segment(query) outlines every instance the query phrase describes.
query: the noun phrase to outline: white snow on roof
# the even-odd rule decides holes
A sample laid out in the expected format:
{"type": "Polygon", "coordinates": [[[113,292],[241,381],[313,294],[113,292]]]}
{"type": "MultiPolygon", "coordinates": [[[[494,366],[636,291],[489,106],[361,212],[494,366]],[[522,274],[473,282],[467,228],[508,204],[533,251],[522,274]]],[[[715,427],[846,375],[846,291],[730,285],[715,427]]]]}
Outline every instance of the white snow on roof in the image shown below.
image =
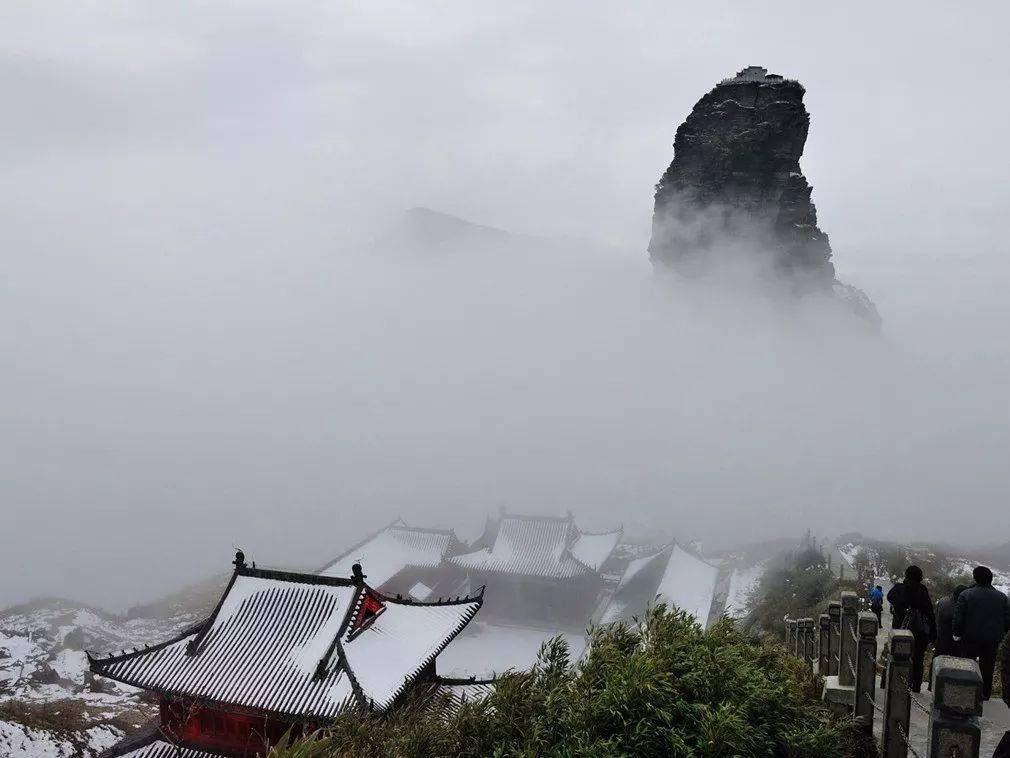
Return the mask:
{"type": "Polygon", "coordinates": [[[365,698],[380,708],[388,707],[415,675],[441,651],[479,609],[479,601],[447,605],[406,605],[387,603],[385,609],[368,628],[343,645],[344,653],[365,698]]]}
{"type": "MultiPolygon", "coordinates": [[[[661,563],[665,565],[670,554],[670,549],[666,548],[655,553],[634,559],[627,566],[616,589],[599,621],[600,624],[608,624],[644,613],[649,603],[655,601],[655,586],[650,588],[644,583],[639,587],[633,586],[645,569],[657,565],[661,563]],[[642,605],[643,590],[654,593],[642,605]]],[[[643,578],[643,583],[648,580],[643,578]]]]}
{"type": "Polygon", "coordinates": [[[493,691],[494,685],[490,683],[483,682],[467,683],[447,683],[443,682],[438,686],[438,691],[446,693],[452,696],[457,702],[468,702],[488,696],[493,691]]]}
{"type": "Polygon", "coordinates": [[[384,610],[358,635],[342,643],[337,636],[359,592],[354,586],[325,584],[324,578],[293,574],[291,579],[238,575],[206,630],[145,651],[93,662],[95,672],[134,686],[285,714],[320,717],[334,716],[358,698],[339,654],[342,647],[349,668],[365,699],[384,709],[466,624],[480,608],[480,600],[448,604],[420,605],[384,600],[384,610]],[[197,641],[198,652],[191,655],[186,646],[197,641]],[[315,675],[321,665],[322,677],[315,675]]]}
{"type": "Polygon", "coordinates": [[[606,561],[614,550],[621,535],[621,530],[600,534],[582,533],[571,547],[571,553],[577,560],[593,570],[598,570],[606,561]]]}
{"type": "Polygon", "coordinates": [[[718,569],[710,564],[675,545],[657,591],[657,599],[669,605],[674,605],[694,616],[702,626],[706,626],[714,598],[718,569]]]}
{"type": "Polygon", "coordinates": [[[165,646],[107,662],[96,661],[97,672],[132,685],[288,714],[337,715],[354,696],[350,680],[339,666],[328,665],[326,676],[318,680],[314,676],[314,665],[308,665],[309,653],[321,650],[317,663],[333,639],[355,596],[354,587],[315,585],[239,575],[235,580],[200,644],[200,653],[191,656],[186,647],[197,638],[195,633],[165,646]]]}
{"type": "Polygon", "coordinates": [[[625,587],[632,582],[644,568],[660,558],[662,555],[663,551],[630,561],[620,581],[618,589],[625,587]]]}
{"type": "Polygon", "coordinates": [[[167,741],[157,740],[149,744],[121,754],[121,758],[214,758],[215,754],[193,749],[181,748],[167,741]]]}
{"type": "Polygon", "coordinates": [[[584,652],[587,643],[585,635],[487,624],[475,622],[438,657],[438,672],[440,676],[465,678],[471,676],[486,679],[510,669],[527,670],[536,662],[539,651],[544,642],[561,633],[569,644],[572,661],[578,659],[584,652]]]}
{"type": "Polygon", "coordinates": [[[440,532],[393,525],[378,533],[364,544],[354,548],[318,573],[328,576],[350,577],[353,564],[360,562],[370,586],[380,587],[406,568],[433,568],[440,565],[451,542],[451,533],[440,532]]]}
{"type": "Polygon", "coordinates": [[[607,606],[600,619],[600,624],[603,625],[614,623],[624,618],[628,608],[628,603],[622,598],[615,595],[607,606]]]}
{"type": "Polygon", "coordinates": [[[433,591],[432,589],[422,582],[418,581],[409,589],[409,595],[416,600],[423,601],[427,600],[431,595],[433,591]]]}
{"type": "Polygon", "coordinates": [[[621,533],[616,532],[600,535],[579,535],[570,519],[505,516],[501,518],[493,546],[467,554],[453,557],[450,561],[465,569],[490,573],[561,579],[567,579],[591,574],[605,561],[616,544],[621,533]],[[574,554],[578,545],[579,555],[574,554]]]}
{"type": "Polygon", "coordinates": [[[741,618],[749,611],[750,596],[759,583],[767,568],[767,561],[760,561],[749,567],[733,569],[730,578],[729,589],[726,604],[726,611],[730,617],[741,618]]]}

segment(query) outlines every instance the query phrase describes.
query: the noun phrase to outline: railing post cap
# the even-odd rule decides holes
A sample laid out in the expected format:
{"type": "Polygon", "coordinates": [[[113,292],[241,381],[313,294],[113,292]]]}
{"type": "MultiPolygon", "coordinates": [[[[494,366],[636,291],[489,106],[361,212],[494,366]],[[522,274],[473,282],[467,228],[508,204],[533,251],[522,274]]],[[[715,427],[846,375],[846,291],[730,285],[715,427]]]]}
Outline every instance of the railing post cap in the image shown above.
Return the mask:
{"type": "Polygon", "coordinates": [[[841,606],[843,610],[857,610],[859,603],[859,599],[856,593],[851,591],[843,591],[841,594],[841,606]]]}
{"type": "Polygon", "coordinates": [[[977,661],[970,659],[944,655],[934,658],[932,670],[932,690],[934,694],[934,706],[949,714],[965,717],[982,715],[982,679],[977,661]]]}
{"type": "Polygon", "coordinates": [[[878,630],[878,624],[876,616],[871,612],[859,612],[857,623],[858,633],[862,636],[875,637],[878,630]]]}
{"type": "Polygon", "coordinates": [[[909,630],[901,629],[893,629],[890,634],[889,641],[889,649],[892,657],[900,659],[906,659],[911,657],[914,647],[914,636],[909,630]]]}
{"type": "Polygon", "coordinates": [[[819,614],[818,621],[819,619],[819,624],[822,629],[826,628],[830,626],[830,617],[827,613],[819,614]]]}

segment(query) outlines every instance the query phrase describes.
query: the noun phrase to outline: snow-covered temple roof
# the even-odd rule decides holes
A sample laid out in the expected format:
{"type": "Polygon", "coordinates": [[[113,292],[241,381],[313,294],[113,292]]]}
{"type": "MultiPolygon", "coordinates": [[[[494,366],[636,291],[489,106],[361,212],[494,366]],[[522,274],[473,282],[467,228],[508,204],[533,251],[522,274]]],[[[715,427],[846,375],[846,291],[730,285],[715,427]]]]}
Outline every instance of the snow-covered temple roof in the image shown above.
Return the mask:
{"type": "Polygon", "coordinates": [[[246,567],[240,555],[232,580],[209,620],[158,646],[106,658],[89,657],[93,672],[127,684],[171,696],[255,709],[283,717],[324,720],[355,704],[383,710],[391,706],[417,676],[470,621],[482,605],[482,596],[428,604],[383,595],[357,578],[333,577],[246,567]]]}
{"type": "Polygon", "coordinates": [[[439,677],[436,684],[436,691],[449,696],[458,703],[469,702],[486,697],[492,693],[494,686],[493,680],[479,680],[475,677],[458,679],[439,677]]]}
{"type": "Polygon", "coordinates": [[[702,626],[706,626],[715,596],[718,568],[682,548],[675,544],[657,591],[657,599],[669,605],[674,605],[694,616],[702,626]]]}
{"type": "Polygon", "coordinates": [[[453,531],[410,527],[398,519],[354,546],[322,568],[318,573],[329,576],[348,577],[355,562],[367,567],[369,584],[374,587],[379,587],[407,568],[434,568],[441,565],[447,554],[461,544],[453,531]]]}
{"type": "Polygon", "coordinates": [[[439,672],[442,677],[455,677],[461,679],[474,676],[480,679],[488,679],[512,669],[518,671],[527,671],[536,663],[543,644],[558,635],[563,636],[569,646],[570,657],[574,662],[584,654],[588,640],[584,633],[578,634],[559,630],[537,629],[492,624],[476,621],[448,647],[439,658],[439,672]]]}
{"type": "Polygon", "coordinates": [[[654,554],[633,560],[628,564],[617,589],[600,620],[604,624],[641,615],[651,603],[660,602],[678,607],[694,616],[703,626],[707,625],[715,595],[719,569],[674,543],[654,554]]]}
{"type": "Polygon", "coordinates": [[[103,753],[101,758],[217,758],[218,754],[196,749],[184,747],[176,743],[165,740],[157,730],[150,730],[134,738],[129,738],[123,741],[113,748],[103,753]]]}
{"type": "Polygon", "coordinates": [[[622,533],[620,529],[603,533],[580,532],[570,515],[562,518],[554,517],[503,515],[490,535],[486,534],[484,547],[476,551],[449,558],[451,563],[468,570],[483,573],[558,579],[568,579],[595,574],[614,550],[622,533]]]}

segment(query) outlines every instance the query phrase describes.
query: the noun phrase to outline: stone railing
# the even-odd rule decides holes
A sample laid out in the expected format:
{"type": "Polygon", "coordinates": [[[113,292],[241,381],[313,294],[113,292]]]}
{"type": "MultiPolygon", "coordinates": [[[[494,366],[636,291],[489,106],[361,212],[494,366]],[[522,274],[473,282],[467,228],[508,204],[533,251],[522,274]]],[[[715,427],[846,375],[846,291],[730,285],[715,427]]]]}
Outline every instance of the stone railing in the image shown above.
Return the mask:
{"type": "Polygon", "coordinates": [[[884,679],[884,704],[876,703],[877,645],[878,622],[874,613],[860,612],[858,598],[854,592],[843,592],[839,601],[829,603],[827,612],[817,618],[784,619],[786,648],[806,663],[814,674],[824,677],[822,698],[833,712],[853,718],[869,737],[873,736],[874,712],[882,716],[880,755],[884,758],[979,758],[981,734],[978,719],[982,712],[982,681],[977,662],[943,655],[934,659],[932,670],[933,705],[923,704],[909,688],[915,640],[910,631],[898,629],[890,632],[884,679]],[[928,715],[927,754],[922,757],[910,744],[912,704],[928,715]]]}

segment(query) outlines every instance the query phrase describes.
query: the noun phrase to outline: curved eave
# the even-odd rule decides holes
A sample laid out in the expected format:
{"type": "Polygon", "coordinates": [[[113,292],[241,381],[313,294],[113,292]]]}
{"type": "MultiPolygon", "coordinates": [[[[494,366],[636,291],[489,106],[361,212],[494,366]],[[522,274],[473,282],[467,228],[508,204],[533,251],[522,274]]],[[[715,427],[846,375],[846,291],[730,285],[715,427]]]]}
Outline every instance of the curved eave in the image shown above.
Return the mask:
{"type": "Polygon", "coordinates": [[[421,672],[436,659],[439,654],[446,648],[451,641],[456,638],[470,622],[482,606],[483,598],[481,597],[475,600],[469,601],[475,606],[467,612],[453,631],[443,639],[442,643],[431,653],[423,661],[404,681],[400,687],[391,698],[389,702],[382,710],[392,707],[399,700],[421,672]]]}
{"type": "Polygon", "coordinates": [[[106,666],[114,664],[151,653],[181,641],[189,637],[198,635],[212,623],[213,616],[185,629],[175,636],[162,642],[117,655],[111,654],[104,657],[94,654],[90,651],[85,650],[86,657],[89,663],[89,670],[95,673],[117,681],[122,681],[114,676],[107,674],[102,669],[106,666]]]}

